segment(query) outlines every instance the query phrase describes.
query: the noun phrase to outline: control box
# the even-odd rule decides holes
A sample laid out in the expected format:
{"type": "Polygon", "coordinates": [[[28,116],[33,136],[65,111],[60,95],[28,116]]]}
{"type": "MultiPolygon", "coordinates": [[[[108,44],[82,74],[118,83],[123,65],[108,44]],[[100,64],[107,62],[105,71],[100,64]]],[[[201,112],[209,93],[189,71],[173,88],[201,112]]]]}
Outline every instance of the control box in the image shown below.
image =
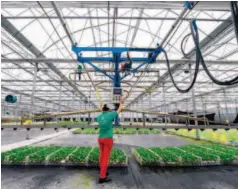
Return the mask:
{"type": "Polygon", "coordinates": [[[122,88],[118,87],[114,87],[112,93],[112,103],[120,103],[120,100],[123,94],[123,92],[122,88]]]}

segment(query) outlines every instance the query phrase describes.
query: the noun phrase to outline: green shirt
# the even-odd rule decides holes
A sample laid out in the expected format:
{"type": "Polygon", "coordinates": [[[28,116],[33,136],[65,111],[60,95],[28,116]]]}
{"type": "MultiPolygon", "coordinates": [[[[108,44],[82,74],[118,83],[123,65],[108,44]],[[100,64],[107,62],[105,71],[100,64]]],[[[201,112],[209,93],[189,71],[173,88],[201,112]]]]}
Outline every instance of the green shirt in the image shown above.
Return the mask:
{"type": "Polygon", "coordinates": [[[113,121],[116,117],[119,114],[116,112],[105,112],[101,113],[98,117],[97,115],[96,120],[99,124],[100,131],[99,132],[99,138],[112,138],[113,136],[113,121]]]}
{"type": "Polygon", "coordinates": [[[78,71],[82,71],[82,66],[80,65],[78,65],[78,69],[77,67],[78,71]]]}

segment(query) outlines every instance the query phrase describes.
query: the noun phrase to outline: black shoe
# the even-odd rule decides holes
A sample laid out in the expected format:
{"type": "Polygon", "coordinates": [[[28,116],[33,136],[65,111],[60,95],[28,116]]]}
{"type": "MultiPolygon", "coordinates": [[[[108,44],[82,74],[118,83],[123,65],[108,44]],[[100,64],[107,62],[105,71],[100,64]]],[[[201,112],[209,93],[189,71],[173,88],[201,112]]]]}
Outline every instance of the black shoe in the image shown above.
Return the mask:
{"type": "Polygon", "coordinates": [[[99,182],[98,180],[99,184],[106,183],[111,181],[111,179],[107,177],[103,178],[99,178],[99,182]]]}

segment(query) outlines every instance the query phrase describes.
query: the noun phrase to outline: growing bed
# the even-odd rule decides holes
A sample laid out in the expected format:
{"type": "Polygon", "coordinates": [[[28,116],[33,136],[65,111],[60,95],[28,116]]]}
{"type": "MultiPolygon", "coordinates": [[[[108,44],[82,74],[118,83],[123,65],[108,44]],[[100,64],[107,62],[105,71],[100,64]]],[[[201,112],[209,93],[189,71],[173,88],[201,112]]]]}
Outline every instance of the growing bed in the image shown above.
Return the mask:
{"type": "MultiPolygon", "coordinates": [[[[25,147],[19,148],[6,152],[1,153],[1,161],[2,165],[50,165],[71,166],[98,166],[99,153],[99,149],[96,147],[77,147],[73,146],[71,147],[49,146],[33,146],[31,147],[25,147]]],[[[109,164],[111,166],[127,166],[128,161],[125,152],[120,149],[113,148],[109,164]]]]}
{"type": "MultiPolygon", "coordinates": [[[[238,144],[238,131],[235,129],[231,129],[228,131],[227,131],[223,129],[219,129],[215,131],[214,131],[211,129],[207,129],[203,131],[199,130],[198,129],[200,139],[203,140],[208,141],[215,142],[223,144],[227,144],[237,146],[238,144]]],[[[177,130],[173,129],[169,129],[168,132],[172,132],[174,134],[186,137],[192,138],[196,138],[196,133],[195,129],[193,129],[189,131],[186,129],[181,129],[177,130]]]]}
{"type": "MultiPolygon", "coordinates": [[[[129,134],[127,135],[132,134],[160,134],[160,130],[158,129],[152,129],[152,130],[145,128],[138,129],[138,130],[134,128],[128,128],[124,129],[120,128],[114,128],[114,134],[129,134]]],[[[76,134],[98,134],[99,130],[98,128],[94,129],[96,128],[88,128],[82,129],[80,128],[75,130],[71,133],[76,134]]]]}
{"type": "Polygon", "coordinates": [[[236,148],[218,145],[207,144],[209,145],[187,145],[179,147],[173,147],[161,148],[157,147],[149,148],[141,148],[133,149],[133,154],[139,164],[143,166],[203,166],[210,165],[233,164],[238,164],[238,149],[236,148]]]}

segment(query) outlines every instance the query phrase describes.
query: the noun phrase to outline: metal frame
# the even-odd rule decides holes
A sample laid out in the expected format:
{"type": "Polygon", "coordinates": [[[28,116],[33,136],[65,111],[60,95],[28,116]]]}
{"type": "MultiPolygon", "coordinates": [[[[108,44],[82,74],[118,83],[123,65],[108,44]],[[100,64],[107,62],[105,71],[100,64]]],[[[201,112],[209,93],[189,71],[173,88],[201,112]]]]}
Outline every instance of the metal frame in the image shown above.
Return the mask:
{"type": "MultiPolygon", "coordinates": [[[[95,108],[98,104],[93,86],[102,81],[109,81],[99,85],[107,89],[111,88],[108,77],[101,73],[97,73],[86,64],[84,78],[81,83],[74,83],[67,81],[67,73],[73,70],[77,64],[75,57],[67,56],[70,46],[82,33],[82,38],[93,31],[92,40],[87,47],[102,47],[113,43],[115,48],[117,44],[127,47],[130,43],[132,48],[138,48],[138,40],[143,33],[151,37],[151,41],[164,41],[165,37],[160,38],[165,26],[179,19],[186,24],[191,17],[195,17],[203,10],[204,18],[197,17],[198,23],[212,23],[218,27],[211,31],[201,31],[206,35],[200,44],[202,48],[210,70],[219,78],[225,79],[237,74],[237,50],[232,28],[231,16],[218,17],[211,15],[212,11],[225,11],[224,14],[229,15],[229,2],[199,2],[188,17],[181,17],[173,10],[178,10],[182,13],[183,6],[182,2],[128,2],[124,3],[118,2],[110,2],[110,12],[103,8],[108,8],[108,4],[104,2],[58,2],[54,3],[48,2],[40,2],[47,12],[47,16],[38,10],[36,2],[3,2],[2,15],[2,48],[2,97],[8,92],[5,88],[17,90],[21,93],[25,93],[29,96],[23,95],[19,108],[29,109],[32,100],[36,112],[45,110],[38,97],[47,101],[48,108],[54,104],[54,110],[62,106],[62,111],[76,108],[80,109],[85,107],[81,92],[86,97],[90,96],[95,108]],[[31,38],[26,39],[25,29],[32,27],[35,23],[41,24],[42,32],[46,33],[49,42],[44,44],[46,48],[39,48],[31,38]],[[55,28],[64,31],[59,37],[47,30],[46,22],[50,24],[49,19],[59,20],[55,28]],[[20,29],[13,26],[16,19],[30,19],[34,19],[20,29]],[[37,75],[35,85],[33,81],[34,69],[36,62],[41,70],[37,75]],[[72,28],[72,23],[78,22],[84,24],[85,19],[90,19],[85,26],[72,28]],[[26,8],[16,14],[7,7],[18,8],[26,8]],[[157,23],[161,25],[156,32],[151,27],[157,23]],[[50,53],[59,52],[60,56],[51,57],[50,53]],[[67,52],[60,45],[63,40],[67,48],[67,52]],[[225,51],[219,56],[215,56],[217,51],[225,51]],[[68,104],[74,98],[77,102],[68,104]],[[123,8],[130,8],[124,13],[123,8]],[[151,9],[157,14],[150,14],[151,9]],[[171,14],[167,17],[165,10],[171,14]],[[235,48],[225,48],[231,45],[235,48]],[[124,35],[126,40],[121,40],[124,35]],[[39,57],[40,53],[45,55],[39,57]],[[120,31],[121,27],[126,28],[120,31]],[[64,13],[68,11],[72,14],[64,13]],[[109,21],[104,23],[104,19],[109,21]],[[29,76],[24,79],[24,75],[29,76]]],[[[207,112],[217,110],[218,103],[220,112],[226,114],[226,105],[236,113],[238,107],[234,100],[238,98],[237,86],[230,88],[223,88],[212,84],[201,72],[195,87],[194,98],[191,94],[181,95],[175,90],[166,72],[165,61],[161,56],[155,63],[148,66],[148,72],[142,67],[138,69],[136,77],[127,76],[120,84],[131,92],[126,104],[131,107],[163,111],[162,104],[170,112],[176,104],[176,109],[186,109],[192,106],[191,100],[196,99],[196,109],[201,112],[206,105],[207,112]],[[157,86],[150,95],[142,88],[157,86]],[[225,90],[226,95],[221,94],[223,89],[225,90]],[[165,87],[163,94],[162,89],[163,83],[165,87]],[[123,82],[129,81],[130,86],[123,82]],[[165,95],[166,102],[162,100],[165,95]],[[202,96],[204,101],[199,101],[202,96]]],[[[194,63],[192,52],[190,61],[180,57],[170,60],[172,67],[175,71],[174,76],[182,88],[189,84],[189,75],[182,74],[188,65],[194,63]]],[[[109,65],[106,61],[99,59],[91,61],[97,67],[103,65],[103,71],[114,78],[113,63],[109,65]]],[[[172,54],[178,53],[177,48],[177,37],[182,35],[179,29],[176,36],[168,39],[169,43],[168,47],[162,47],[172,54]]],[[[108,102],[108,91],[99,90],[104,103],[108,102]]],[[[144,60],[133,60],[134,68],[142,64],[144,60]]],[[[13,108],[14,106],[5,104],[6,107],[13,108]]],[[[155,49],[152,42],[150,48],[155,49]]],[[[77,41],[79,45],[83,43],[77,41]]]]}

